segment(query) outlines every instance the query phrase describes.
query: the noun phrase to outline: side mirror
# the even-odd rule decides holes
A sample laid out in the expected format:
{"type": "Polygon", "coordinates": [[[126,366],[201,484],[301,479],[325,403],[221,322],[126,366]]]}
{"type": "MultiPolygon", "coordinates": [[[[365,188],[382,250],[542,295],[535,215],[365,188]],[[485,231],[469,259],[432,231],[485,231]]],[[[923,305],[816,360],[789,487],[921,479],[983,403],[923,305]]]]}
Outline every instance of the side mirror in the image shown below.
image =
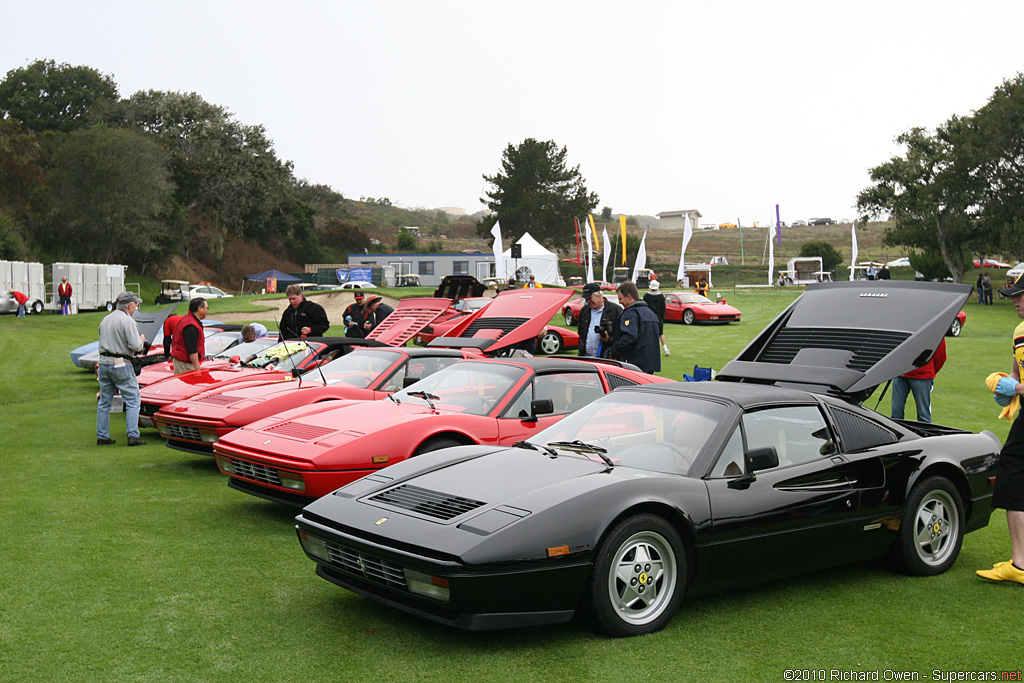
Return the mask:
{"type": "Polygon", "coordinates": [[[528,423],[536,423],[538,418],[537,416],[543,414],[550,414],[554,412],[554,405],[552,399],[536,399],[531,401],[530,407],[531,409],[531,413],[530,417],[524,418],[521,422],[528,423]]]}
{"type": "Polygon", "coordinates": [[[406,376],[403,380],[403,388],[406,388],[420,381],[421,377],[410,376],[406,376]]]}
{"type": "Polygon", "coordinates": [[[744,458],[746,473],[729,481],[727,487],[734,489],[747,489],[756,480],[755,471],[778,467],[779,461],[776,449],[773,445],[749,450],[745,453],[744,458]]]}

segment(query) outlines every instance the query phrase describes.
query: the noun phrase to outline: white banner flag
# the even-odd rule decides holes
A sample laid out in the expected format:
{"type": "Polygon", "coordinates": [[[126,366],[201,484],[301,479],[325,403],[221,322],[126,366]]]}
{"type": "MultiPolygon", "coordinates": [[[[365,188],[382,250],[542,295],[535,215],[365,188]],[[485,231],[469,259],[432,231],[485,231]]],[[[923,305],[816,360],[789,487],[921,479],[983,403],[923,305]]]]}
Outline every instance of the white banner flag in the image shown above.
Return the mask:
{"type": "Polygon", "coordinates": [[[608,282],[607,273],[607,268],[611,252],[609,236],[606,225],[603,229],[603,261],[602,280],[608,282]]]}
{"type": "Polygon", "coordinates": [[[646,250],[645,246],[646,234],[646,229],[645,231],[640,244],[632,273],[632,277],[631,279],[634,283],[637,282],[639,272],[646,268],[646,250]]]}
{"type": "Polygon", "coordinates": [[[586,236],[587,252],[586,283],[594,282],[593,261],[593,246],[591,232],[587,227],[585,222],[584,227],[584,231],[586,236]]]}
{"type": "Polygon", "coordinates": [[[858,253],[858,246],[856,232],[856,221],[854,221],[851,227],[851,235],[852,245],[851,249],[850,280],[852,282],[855,278],[855,266],[857,265],[858,253]]]}
{"type": "Polygon", "coordinates": [[[503,252],[503,244],[500,231],[499,223],[496,221],[490,232],[494,237],[493,250],[495,261],[495,277],[504,280],[508,278],[503,252]]]}
{"type": "Polygon", "coordinates": [[[769,226],[768,231],[768,240],[769,244],[768,259],[768,264],[769,268],[768,273],[768,285],[774,285],[774,252],[775,234],[776,230],[775,226],[769,226]]]}
{"type": "Polygon", "coordinates": [[[685,253],[693,232],[690,215],[686,214],[684,217],[684,232],[682,241],[681,254],[676,278],[677,283],[682,282],[685,278],[685,253]]]}

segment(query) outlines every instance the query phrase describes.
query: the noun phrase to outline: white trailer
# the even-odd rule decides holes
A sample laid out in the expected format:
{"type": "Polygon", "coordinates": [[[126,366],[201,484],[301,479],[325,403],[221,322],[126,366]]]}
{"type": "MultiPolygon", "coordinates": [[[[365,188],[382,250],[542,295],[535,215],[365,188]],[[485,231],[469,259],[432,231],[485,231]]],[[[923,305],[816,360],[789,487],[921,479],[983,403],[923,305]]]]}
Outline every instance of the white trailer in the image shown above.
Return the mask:
{"type": "Polygon", "coordinates": [[[62,277],[67,277],[72,287],[72,310],[113,310],[118,295],[125,290],[125,273],[127,266],[121,265],[78,263],[52,263],[51,298],[47,307],[56,309],[58,303],[57,289],[62,277]]]}
{"type": "Polygon", "coordinates": [[[43,264],[35,262],[11,261],[0,261],[0,276],[3,280],[3,285],[0,291],[0,312],[17,312],[18,304],[9,291],[14,290],[24,293],[28,298],[26,305],[27,311],[33,313],[41,313],[45,307],[46,295],[43,264]]]}

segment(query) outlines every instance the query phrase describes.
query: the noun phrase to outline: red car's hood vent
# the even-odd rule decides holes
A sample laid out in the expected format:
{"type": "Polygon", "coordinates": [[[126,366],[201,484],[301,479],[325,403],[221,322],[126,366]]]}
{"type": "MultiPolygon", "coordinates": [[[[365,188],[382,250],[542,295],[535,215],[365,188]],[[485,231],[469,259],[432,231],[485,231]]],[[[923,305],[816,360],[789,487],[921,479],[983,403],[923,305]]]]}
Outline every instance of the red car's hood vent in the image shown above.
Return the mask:
{"type": "Polygon", "coordinates": [[[382,321],[367,337],[392,346],[402,346],[447,310],[451,303],[450,299],[438,298],[410,298],[401,301],[395,311],[382,321]]]}
{"type": "Polygon", "coordinates": [[[460,336],[471,338],[486,330],[492,330],[500,333],[496,335],[484,334],[480,336],[499,338],[523,324],[529,319],[525,318],[501,317],[499,318],[481,318],[474,321],[470,324],[460,336]]]}
{"type": "Polygon", "coordinates": [[[203,396],[192,399],[196,403],[212,404],[214,405],[227,406],[246,399],[243,397],[219,394],[213,394],[211,395],[203,396]]]}
{"type": "Polygon", "coordinates": [[[338,431],[332,428],[310,425],[294,422],[284,422],[264,429],[263,432],[305,441],[313,441],[326,435],[338,431]]]}
{"type": "Polygon", "coordinates": [[[483,506],[483,502],[443,493],[410,485],[402,485],[372,496],[371,500],[414,512],[430,517],[446,521],[483,506]]]}

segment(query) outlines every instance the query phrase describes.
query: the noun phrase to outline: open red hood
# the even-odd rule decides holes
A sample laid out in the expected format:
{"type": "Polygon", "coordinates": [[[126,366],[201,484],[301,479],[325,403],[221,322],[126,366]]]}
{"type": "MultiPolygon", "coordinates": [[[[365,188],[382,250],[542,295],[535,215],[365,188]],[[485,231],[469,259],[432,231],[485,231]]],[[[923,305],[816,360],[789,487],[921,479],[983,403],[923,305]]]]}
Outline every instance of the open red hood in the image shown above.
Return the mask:
{"type": "Polygon", "coordinates": [[[388,316],[366,337],[391,346],[399,347],[404,345],[425,327],[431,323],[448,309],[452,300],[444,298],[409,298],[401,301],[393,313],[388,316]]]}
{"type": "Polygon", "coordinates": [[[494,301],[458,323],[446,336],[433,340],[428,346],[466,347],[466,341],[475,340],[483,351],[489,354],[538,337],[548,322],[576,292],[570,289],[556,288],[538,288],[501,291],[494,301]]]}

